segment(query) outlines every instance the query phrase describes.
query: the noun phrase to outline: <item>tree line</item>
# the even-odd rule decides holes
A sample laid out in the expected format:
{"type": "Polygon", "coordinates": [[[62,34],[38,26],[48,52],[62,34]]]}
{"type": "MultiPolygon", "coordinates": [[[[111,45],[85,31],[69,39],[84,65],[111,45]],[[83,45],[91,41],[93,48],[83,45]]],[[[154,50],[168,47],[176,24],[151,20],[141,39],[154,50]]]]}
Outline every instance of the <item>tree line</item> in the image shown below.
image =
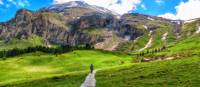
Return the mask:
{"type": "Polygon", "coordinates": [[[164,46],[160,48],[155,48],[151,50],[147,50],[139,53],[137,55],[138,57],[143,56],[147,54],[151,54],[155,53],[160,52],[166,49],[166,46],[164,46]]]}
{"type": "Polygon", "coordinates": [[[48,53],[57,55],[60,54],[68,52],[75,50],[82,50],[89,49],[93,49],[93,48],[90,44],[87,44],[83,45],[72,46],[68,45],[64,45],[56,47],[51,47],[41,46],[29,47],[24,49],[12,48],[14,49],[0,51],[0,58],[3,58],[4,59],[8,57],[13,57],[18,55],[22,55],[23,54],[36,52],[38,51],[48,53]]]}

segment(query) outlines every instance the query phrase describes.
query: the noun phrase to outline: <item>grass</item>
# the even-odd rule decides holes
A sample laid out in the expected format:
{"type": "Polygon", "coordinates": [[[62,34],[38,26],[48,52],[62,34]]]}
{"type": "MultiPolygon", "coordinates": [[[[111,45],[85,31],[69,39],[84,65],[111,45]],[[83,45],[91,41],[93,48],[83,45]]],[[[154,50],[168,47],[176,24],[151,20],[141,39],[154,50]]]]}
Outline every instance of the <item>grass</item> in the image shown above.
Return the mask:
{"type": "MultiPolygon", "coordinates": [[[[200,73],[200,66],[199,61],[200,63],[200,59],[197,55],[192,57],[185,58],[174,60],[162,61],[156,62],[140,63],[126,64],[117,66],[109,67],[102,69],[98,70],[96,74],[97,87],[148,87],[198,87],[200,86],[199,81],[200,83],[199,77],[200,79],[199,71],[200,73]]],[[[48,78],[30,81],[28,82],[11,85],[7,86],[8,87],[79,87],[83,81],[85,76],[86,76],[86,73],[82,72],[76,72],[78,73],[62,75],[62,76],[48,78]]]]}
{"type": "Polygon", "coordinates": [[[52,79],[38,80],[35,82],[35,81],[32,83],[30,84],[32,85],[28,84],[19,85],[19,87],[79,87],[84,80],[86,76],[87,75],[82,75],[79,73],[78,75],[74,75],[66,76],[65,77],[56,79],[57,78],[52,79]],[[39,84],[37,83],[47,83],[45,84],[37,85],[39,84]]]}
{"type": "MultiPolygon", "coordinates": [[[[179,40],[165,49],[160,52],[144,54],[146,55],[142,57],[144,58],[153,59],[159,58],[157,59],[161,58],[176,57],[174,58],[187,57],[185,56],[189,57],[193,55],[199,55],[200,53],[200,45],[197,43],[200,43],[200,38],[199,34],[194,34],[193,36],[186,38],[182,40],[179,40]]],[[[150,49],[150,53],[153,50],[155,49],[150,49]]],[[[146,52],[145,50],[144,52],[146,52]]]]}
{"type": "Polygon", "coordinates": [[[38,79],[30,80],[29,81],[27,80],[26,82],[15,84],[8,84],[4,86],[7,87],[79,87],[81,85],[85,78],[87,74],[86,72],[77,72],[75,73],[71,73],[59,75],[47,77],[38,79]]]}
{"type": "Polygon", "coordinates": [[[39,46],[37,45],[41,46],[39,45],[44,45],[44,41],[42,40],[43,39],[37,36],[33,36],[35,35],[31,36],[26,39],[13,39],[10,41],[6,43],[2,40],[0,40],[0,51],[3,50],[7,50],[15,48],[22,49],[24,49],[28,47],[39,46]]]}
{"type": "MultiPolygon", "coordinates": [[[[153,33],[152,34],[153,41],[152,39],[151,47],[146,49],[152,49],[162,47],[167,44],[173,44],[176,40],[176,34],[175,36],[173,25],[170,23],[159,21],[148,21],[146,24],[146,26],[147,24],[149,29],[152,29],[153,33]],[[162,40],[163,36],[166,33],[168,33],[167,37],[166,35],[166,40],[162,40]]],[[[138,28],[142,30],[143,30],[144,34],[141,36],[135,41],[131,41],[120,44],[120,45],[117,50],[119,51],[131,53],[135,53],[136,52],[140,49],[145,47],[145,46],[148,42],[151,36],[147,35],[149,34],[149,30],[148,31],[142,28],[144,28],[144,24],[143,22],[141,26],[141,24],[136,25],[137,30],[138,28]]]]}
{"type": "Polygon", "coordinates": [[[146,44],[146,42],[147,44],[149,39],[148,34],[144,34],[144,35],[140,37],[135,41],[131,41],[120,44],[119,43],[119,47],[117,49],[118,51],[123,52],[130,53],[135,52],[135,51],[140,49],[144,47],[146,44]]]}
{"type": "Polygon", "coordinates": [[[197,56],[193,56],[193,57],[176,60],[165,61],[157,62],[143,63],[139,64],[135,64],[124,66],[117,67],[112,69],[104,70],[97,72],[96,78],[97,82],[97,87],[144,87],[198,87],[200,86],[199,81],[200,83],[199,77],[200,79],[199,71],[200,73],[200,66],[199,61],[200,63],[200,58],[197,56]]]}
{"type": "Polygon", "coordinates": [[[100,36],[105,35],[109,32],[107,30],[100,28],[94,28],[90,29],[84,29],[82,32],[89,35],[94,36],[100,36]]]}
{"type": "Polygon", "coordinates": [[[176,53],[189,51],[193,53],[197,53],[198,55],[187,56],[174,60],[169,60],[152,62],[140,63],[129,63],[133,59],[130,56],[123,54],[104,51],[84,50],[79,50],[72,52],[64,54],[58,56],[41,53],[40,52],[36,53],[28,54],[5,60],[0,60],[0,70],[1,68],[0,77],[0,84],[9,87],[76,87],[80,86],[87,74],[88,70],[89,64],[93,63],[95,65],[95,69],[98,69],[96,76],[97,83],[97,87],[134,87],[132,86],[139,87],[200,87],[199,81],[200,75],[199,76],[200,68],[199,47],[198,42],[199,44],[199,35],[196,35],[180,41],[174,45],[166,49],[166,51],[153,54],[154,56],[169,55],[178,54],[176,53]]]}
{"type": "Polygon", "coordinates": [[[0,84],[5,84],[10,83],[21,82],[32,79],[42,78],[59,74],[63,74],[68,73],[80,71],[86,71],[90,70],[88,68],[90,64],[94,64],[95,68],[96,69],[97,69],[114,66],[123,64],[124,63],[130,63],[130,60],[132,60],[132,57],[124,54],[108,52],[101,51],[83,50],[78,50],[72,52],[56,56],[57,55],[52,55],[39,52],[18,56],[13,58],[9,58],[6,60],[1,60],[0,63],[0,70],[1,68],[0,77],[0,84]]]}
{"type": "Polygon", "coordinates": [[[198,21],[194,21],[190,23],[186,23],[183,25],[182,32],[181,32],[183,37],[187,37],[193,35],[191,34],[195,33],[198,28],[198,26],[200,22],[199,23],[200,20],[196,20],[198,21]]]}
{"type": "MultiPolygon", "coordinates": [[[[175,60],[170,60],[158,61],[142,63],[132,63],[130,62],[136,59],[132,56],[124,54],[97,50],[79,50],[57,56],[39,52],[27,54],[4,60],[0,60],[0,86],[7,87],[79,87],[84,80],[86,76],[89,71],[88,68],[90,64],[94,64],[96,70],[98,70],[96,74],[97,87],[157,87],[200,87],[200,74],[199,76],[200,68],[200,48],[199,41],[200,43],[200,38],[199,34],[194,34],[189,37],[185,37],[177,41],[174,33],[173,33],[170,25],[159,23],[159,29],[156,30],[153,35],[154,40],[150,49],[161,47],[164,43],[161,39],[164,33],[168,32],[168,35],[166,41],[168,45],[171,45],[164,51],[146,55],[145,57],[149,58],[158,57],[169,57],[173,56],[177,54],[185,54],[187,55],[180,56],[175,60]]],[[[1,48],[0,50],[18,47],[22,48],[24,47],[34,45],[30,42],[36,42],[36,45],[40,45],[44,43],[38,38],[33,38],[21,42],[18,44],[18,40],[7,43],[0,42],[1,48]]],[[[120,50],[131,52],[135,52],[135,50],[143,47],[148,41],[149,37],[147,31],[143,36],[139,38],[137,42],[124,43],[120,50]]],[[[184,24],[183,29],[184,35],[189,32],[194,33],[197,25],[196,21],[189,24],[184,24]]],[[[83,32],[92,35],[101,35],[105,33],[104,31],[96,32],[99,30],[88,30],[83,32]]]]}
{"type": "Polygon", "coordinates": [[[200,41],[200,35],[198,34],[195,35],[190,37],[189,37],[186,39],[180,41],[176,44],[174,44],[176,45],[170,48],[169,49],[169,50],[174,51],[179,51],[190,50],[194,50],[192,51],[197,50],[199,50],[200,48],[200,43],[199,45],[200,41]]]}

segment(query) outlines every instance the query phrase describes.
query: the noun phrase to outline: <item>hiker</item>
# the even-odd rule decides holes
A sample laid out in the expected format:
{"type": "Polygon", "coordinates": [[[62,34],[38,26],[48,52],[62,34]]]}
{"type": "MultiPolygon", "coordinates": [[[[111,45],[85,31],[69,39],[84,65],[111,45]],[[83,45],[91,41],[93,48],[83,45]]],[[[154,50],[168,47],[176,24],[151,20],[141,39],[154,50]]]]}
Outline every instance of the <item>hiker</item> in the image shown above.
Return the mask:
{"type": "Polygon", "coordinates": [[[90,66],[90,73],[93,73],[94,67],[92,63],[90,66]]]}

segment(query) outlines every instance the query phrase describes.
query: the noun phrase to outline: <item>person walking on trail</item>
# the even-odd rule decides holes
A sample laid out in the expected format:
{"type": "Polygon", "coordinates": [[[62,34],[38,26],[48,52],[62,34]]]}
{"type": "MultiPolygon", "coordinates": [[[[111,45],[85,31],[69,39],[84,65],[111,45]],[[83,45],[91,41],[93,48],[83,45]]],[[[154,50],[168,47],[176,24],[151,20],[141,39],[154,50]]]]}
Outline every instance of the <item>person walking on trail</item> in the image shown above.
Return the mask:
{"type": "Polygon", "coordinates": [[[92,63],[90,66],[90,73],[93,73],[94,67],[92,63]]]}

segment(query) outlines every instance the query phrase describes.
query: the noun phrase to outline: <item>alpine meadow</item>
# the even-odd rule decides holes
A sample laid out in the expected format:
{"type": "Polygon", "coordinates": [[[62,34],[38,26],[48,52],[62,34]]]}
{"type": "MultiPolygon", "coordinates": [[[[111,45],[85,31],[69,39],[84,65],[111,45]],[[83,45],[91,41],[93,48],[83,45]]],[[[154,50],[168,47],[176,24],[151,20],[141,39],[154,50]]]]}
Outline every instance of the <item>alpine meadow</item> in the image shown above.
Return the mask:
{"type": "Polygon", "coordinates": [[[34,0],[0,0],[0,83],[0,87],[200,87],[200,11],[198,8],[200,5],[200,0],[179,0],[175,1],[159,0],[154,0],[150,1],[144,0],[91,0],[34,0]],[[12,17],[8,17],[9,12],[14,12],[12,17]],[[159,12],[166,13],[162,15],[158,15],[159,12]],[[14,11],[16,8],[16,14],[14,11]],[[3,14],[7,12],[4,16],[3,14]]]}

